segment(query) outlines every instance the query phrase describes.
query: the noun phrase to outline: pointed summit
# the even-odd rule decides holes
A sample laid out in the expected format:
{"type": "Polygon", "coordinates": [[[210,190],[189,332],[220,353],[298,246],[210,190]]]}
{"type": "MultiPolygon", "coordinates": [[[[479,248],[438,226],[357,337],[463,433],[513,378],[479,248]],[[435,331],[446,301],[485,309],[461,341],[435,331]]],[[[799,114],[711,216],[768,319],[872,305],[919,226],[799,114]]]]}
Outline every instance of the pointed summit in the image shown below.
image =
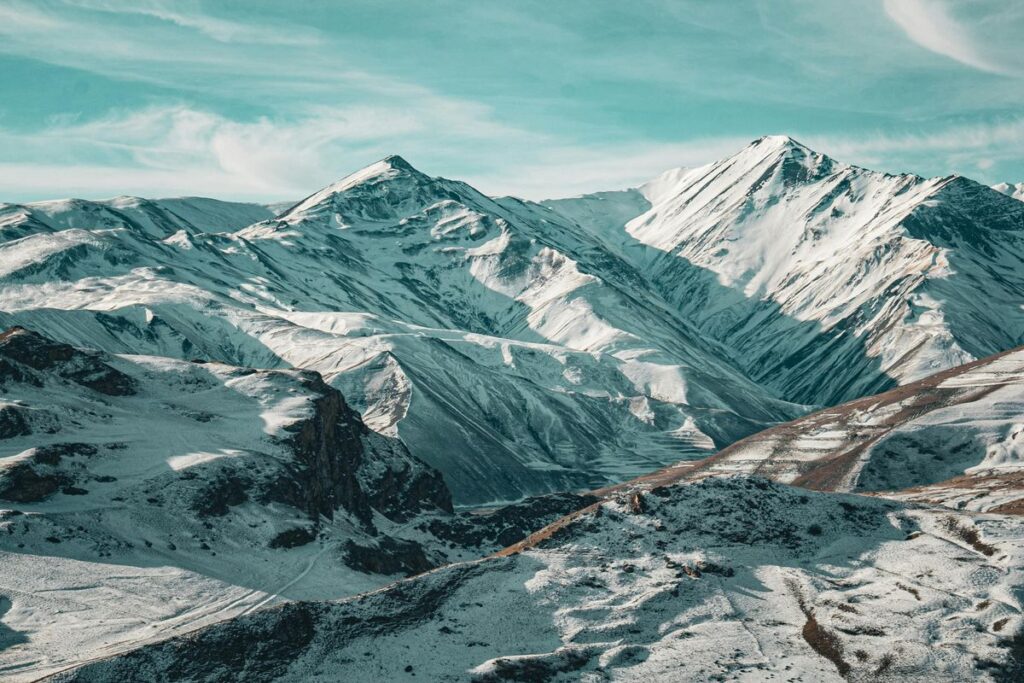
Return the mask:
{"type": "Polygon", "coordinates": [[[388,155],[380,162],[388,165],[392,168],[409,172],[418,172],[409,162],[399,155],[388,155]]]}
{"type": "Polygon", "coordinates": [[[780,156],[813,157],[827,158],[826,156],[810,148],[788,135],[770,135],[761,137],[751,142],[744,151],[749,150],[756,150],[760,153],[768,153],[780,156]]]}
{"type": "Polygon", "coordinates": [[[402,157],[398,155],[390,155],[353,173],[311,195],[286,212],[281,218],[309,210],[339,194],[365,184],[373,184],[384,181],[389,181],[405,178],[413,180],[415,184],[429,180],[427,176],[418,171],[402,157]]]}

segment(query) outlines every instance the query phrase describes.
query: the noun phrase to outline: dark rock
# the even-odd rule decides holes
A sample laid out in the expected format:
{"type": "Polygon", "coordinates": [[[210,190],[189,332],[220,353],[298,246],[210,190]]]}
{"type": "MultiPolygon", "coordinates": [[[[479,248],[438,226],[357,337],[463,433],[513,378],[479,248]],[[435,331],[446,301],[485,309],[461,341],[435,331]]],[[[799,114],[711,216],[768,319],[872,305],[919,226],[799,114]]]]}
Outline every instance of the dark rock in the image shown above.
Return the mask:
{"type": "Polygon", "coordinates": [[[383,536],[375,546],[361,546],[350,540],[346,542],[344,549],[346,565],[361,572],[386,575],[401,574],[412,576],[432,569],[436,566],[428,560],[423,549],[418,543],[383,536]]]}
{"type": "Polygon", "coordinates": [[[22,461],[9,466],[0,471],[0,499],[16,502],[25,503],[38,502],[44,500],[63,487],[71,483],[68,477],[59,473],[38,472],[30,463],[22,461]]]}
{"type": "MultiPolygon", "coordinates": [[[[391,465],[380,475],[365,484],[369,505],[393,521],[404,523],[423,510],[440,510],[449,513],[453,512],[452,497],[441,473],[408,453],[403,453],[403,459],[392,459],[391,465]]],[[[395,448],[406,449],[403,445],[395,439],[395,448]]]]}
{"type": "Polygon", "coordinates": [[[219,517],[227,514],[231,506],[239,505],[249,500],[250,481],[233,473],[225,473],[210,480],[205,487],[200,490],[192,502],[192,509],[201,517],[219,517]]]}
{"type": "Polygon", "coordinates": [[[316,539],[316,535],[315,531],[307,528],[298,527],[283,531],[278,534],[269,542],[268,547],[273,548],[293,548],[308,544],[316,539]]]}
{"type": "Polygon", "coordinates": [[[86,495],[89,493],[88,490],[79,487],[71,486],[66,486],[61,489],[61,492],[65,495],[74,495],[72,496],[86,495]]]}
{"type": "Polygon", "coordinates": [[[136,390],[136,383],[132,378],[104,363],[99,353],[81,351],[69,345],[55,342],[43,336],[20,327],[14,327],[0,334],[0,355],[7,363],[1,375],[17,379],[17,375],[23,378],[28,374],[15,366],[19,365],[38,371],[52,371],[57,375],[103,394],[114,396],[133,395],[136,390]]]}
{"type": "Polygon", "coordinates": [[[458,546],[479,548],[485,545],[506,547],[518,542],[561,517],[586,507],[598,501],[596,496],[561,493],[529,498],[523,501],[484,512],[477,511],[462,513],[449,518],[431,520],[423,529],[442,540],[453,542],[458,546]]]}
{"type": "Polygon", "coordinates": [[[12,438],[18,436],[26,436],[32,433],[31,428],[25,415],[24,410],[16,406],[7,405],[0,408],[0,439],[12,438]]]}
{"type": "Polygon", "coordinates": [[[313,520],[322,515],[332,520],[336,509],[343,507],[369,526],[372,518],[372,511],[367,497],[359,486],[356,475],[362,460],[363,450],[362,438],[368,431],[357,414],[349,408],[339,392],[325,384],[318,373],[308,371],[303,377],[305,386],[320,395],[314,402],[313,416],[294,425],[289,429],[293,434],[288,440],[297,459],[283,476],[266,489],[264,497],[268,500],[281,502],[305,510],[313,520]]]}
{"type": "Polygon", "coordinates": [[[58,465],[63,458],[80,456],[89,457],[96,455],[98,451],[94,446],[82,443],[64,443],[44,446],[36,448],[32,456],[32,461],[39,464],[54,466],[58,465]]]}

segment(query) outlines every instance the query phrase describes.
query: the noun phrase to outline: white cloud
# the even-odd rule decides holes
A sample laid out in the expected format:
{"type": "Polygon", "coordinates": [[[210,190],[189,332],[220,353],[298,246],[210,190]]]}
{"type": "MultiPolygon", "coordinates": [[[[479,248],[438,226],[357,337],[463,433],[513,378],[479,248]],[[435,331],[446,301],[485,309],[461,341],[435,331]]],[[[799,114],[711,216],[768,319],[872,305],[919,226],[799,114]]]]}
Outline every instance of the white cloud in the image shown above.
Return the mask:
{"type": "Polygon", "coordinates": [[[242,42],[284,45],[315,45],[321,42],[316,33],[308,28],[295,26],[275,27],[227,20],[204,13],[195,2],[170,3],[163,0],[64,0],[65,4],[87,10],[101,12],[144,16],[172,23],[183,28],[192,29],[219,42],[242,42]]]}
{"type": "Polygon", "coordinates": [[[1004,68],[982,56],[972,40],[966,28],[951,17],[946,7],[936,0],[884,0],[884,8],[887,14],[906,34],[910,39],[926,49],[976,69],[994,73],[1005,73],[1004,68]]]}
{"type": "Polygon", "coordinates": [[[641,184],[672,168],[699,166],[733,154],[752,141],[750,137],[716,137],[683,142],[659,142],[643,141],[598,147],[589,146],[555,145],[538,151],[527,161],[510,160],[490,173],[471,175],[466,179],[483,192],[495,195],[506,194],[535,200],[564,197],[597,191],[623,189],[641,184]]]}
{"type": "Polygon", "coordinates": [[[185,105],[157,106],[131,111],[115,111],[104,117],[83,122],[63,121],[30,135],[0,130],[0,147],[19,148],[20,163],[10,161],[0,166],[0,198],[35,196],[44,191],[51,196],[79,193],[171,195],[176,194],[201,194],[271,200],[301,196],[387,154],[424,152],[424,139],[433,147],[472,148],[474,144],[527,146],[542,141],[536,136],[491,121],[488,110],[475,104],[437,97],[420,99],[406,107],[368,106],[314,107],[295,120],[277,120],[267,117],[242,122],[185,105]]]}
{"type": "Polygon", "coordinates": [[[1024,117],[995,122],[957,125],[938,129],[928,133],[910,133],[904,134],[878,133],[845,137],[831,136],[809,136],[808,141],[822,146],[822,151],[838,155],[871,152],[895,153],[899,152],[972,151],[1002,149],[1005,154],[1019,156],[1019,147],[1024,144],[1024,117]]]}

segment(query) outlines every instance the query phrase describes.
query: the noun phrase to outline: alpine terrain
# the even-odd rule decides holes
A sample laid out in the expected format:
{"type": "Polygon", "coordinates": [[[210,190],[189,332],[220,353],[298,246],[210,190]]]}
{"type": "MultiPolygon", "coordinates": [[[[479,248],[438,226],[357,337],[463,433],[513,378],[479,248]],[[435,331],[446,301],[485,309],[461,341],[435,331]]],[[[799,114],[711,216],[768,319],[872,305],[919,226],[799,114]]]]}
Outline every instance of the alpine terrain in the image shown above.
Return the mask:
{"type": "Polygon", "coordinates": [[[640,187],[537,202],[485,195],[464,182],[429,176],[397,156],[388,157],[289,205],[246,204],[199,198],[76,200],[0,205],[0,676],[19,681],[185,680],[189,681],[1020,680],[1024,675],[1024,206],[1013,186],[986,186],[961,176],[892,175],[844,164],[784,136],[768,136],[719,162],[667,172],[640,187]]]}

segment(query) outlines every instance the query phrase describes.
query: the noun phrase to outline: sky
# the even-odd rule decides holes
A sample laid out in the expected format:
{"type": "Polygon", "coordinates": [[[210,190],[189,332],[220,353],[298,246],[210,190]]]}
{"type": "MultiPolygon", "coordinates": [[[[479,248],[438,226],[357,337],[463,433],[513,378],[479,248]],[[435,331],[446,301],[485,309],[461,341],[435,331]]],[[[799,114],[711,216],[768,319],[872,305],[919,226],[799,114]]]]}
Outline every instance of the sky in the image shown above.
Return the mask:
{"type": "Polygon", "coordinates": [[[256,201],[294,201],[388,154],[399,154],[425,173],[466,180],[489,194],[510,194],[537,199],[636,185],[670,168],[699,165],[727,156],[763,134],[787,134],[840,160],[881,170],[934,176],[959,173],[987,183],[1024,181],[1024,3],[1001,0],[630,0],[423,0],[292,0],[286,3],[261,0],[0,0],[0,201],[19,202],[62,197],[103,198],[126,194],[154,197],[193,195],[256,201]]]}

